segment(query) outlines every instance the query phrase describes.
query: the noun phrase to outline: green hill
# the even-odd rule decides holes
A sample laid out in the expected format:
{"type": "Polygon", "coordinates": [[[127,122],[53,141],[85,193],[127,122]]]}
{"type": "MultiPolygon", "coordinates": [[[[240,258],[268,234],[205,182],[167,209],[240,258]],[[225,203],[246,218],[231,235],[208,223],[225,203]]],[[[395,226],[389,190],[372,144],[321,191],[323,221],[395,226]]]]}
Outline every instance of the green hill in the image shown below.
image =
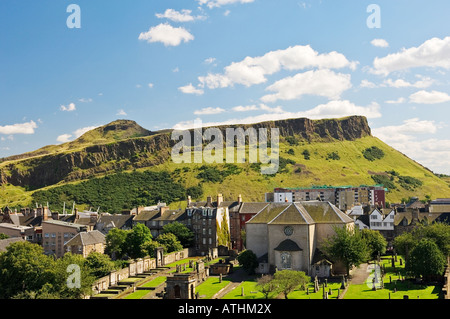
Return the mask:
{"type": "Polygon", "coordinates": [[[264,192],[270,192],[276,187],[308,187],[314,185],[371,185],[383,183],[388,188],[387,201],[393,203],[414,195],[422,199],[429,194],[432,198],[450,197],[450,185],[432,172],[371,135],[366,119],[362,117],[349,118],[313,121],[306,119],[296,119],[247,125],[243,128],[276,127],[280,129],[280,169],[276,175],[262,175],[257,164],[246,163],[240,164],[176,164],[171,161],[170,153],[174,143],[170,138],[170,131],[153,132],[137,129],[137,125],[128,120],[125,125],[116,126],[114,122],[87,133],[72,144],[72,148],[64,144],[43,155],[22,156],[0,162],[0,206],[35,206],[34,202],[49,202],[52,210],[61,210],[63,202],[75,201],[81,205],[96,207],[111,211],[117,211],[130,205],[155,205],[158,200],[170,202],[172,208],[184,207],[183,195],[202,198],[222,192],[226,200],[235,200],[240,193],[245,201],[264,201],[264,192]],[[170,187],[162,187],[161,191],[151,187],[143,175],[148,171],[163,175],[151,175],[151,181],[172,181],[174,190],[172,200],[170,187]],[[128,199],[114,203],[114,209],[104,195],[105,188],[112,194],[122,191],[121,196],[128,199]],[[116,174],[121,183],[110,183],[116,174]],[[141,186],[130,187],[124,183],[141,186]]]}

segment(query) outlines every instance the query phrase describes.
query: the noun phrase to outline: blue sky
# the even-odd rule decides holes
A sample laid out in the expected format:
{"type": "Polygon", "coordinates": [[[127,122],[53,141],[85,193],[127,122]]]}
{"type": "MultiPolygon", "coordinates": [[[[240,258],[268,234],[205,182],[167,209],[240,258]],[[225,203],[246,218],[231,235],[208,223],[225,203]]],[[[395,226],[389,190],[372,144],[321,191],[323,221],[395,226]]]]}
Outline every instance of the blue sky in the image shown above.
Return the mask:
{"type": "Polygon", "coordinates": [[[88,129],[119,119],[130,119],[151,130],[188,127],[198,118],[206,125],[229,123],[246,123],[293,117],[326,118],[357,114],[367,116],[374,135],[437,173],[450,174],[450,77],[450,22],[448,18],[450,2],[443,0],[424,1],[410,0],[383,1],[317,0],[181,0],[177,1],[119,0],[57,0],[1,0],[0,6],[0,157],[23,153],[48,145],[73,140],[88,129]],[[68,17],[80,21],[81,28],[68,28],[68,17]],[[66,12],[69,4],[77,4],[80,14],[75,11],[66,12]],[[369,27],[368,20],[380,24],[369,27]],[[373,3],[378,10],[368,10],[373,3]]]}

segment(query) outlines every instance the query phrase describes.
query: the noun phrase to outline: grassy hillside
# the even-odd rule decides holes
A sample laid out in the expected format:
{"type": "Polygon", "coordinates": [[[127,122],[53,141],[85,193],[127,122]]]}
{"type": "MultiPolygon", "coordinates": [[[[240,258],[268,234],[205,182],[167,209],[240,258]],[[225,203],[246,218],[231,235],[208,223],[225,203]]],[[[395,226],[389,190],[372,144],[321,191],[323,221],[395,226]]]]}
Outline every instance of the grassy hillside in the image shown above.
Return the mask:
{"type": "MultiPolygon", "coordinates": [[[[307,142],[294,135],[280,140],[280,155],[282,166],[276,175],[262,175],[257,165],[247,163],[241,164],[175,164],[170,159],[158,165],[138,169],[122,170],[129,173],[151,171],[169,173],[171,179],[185,190],[195,187],[202,187],[202,199],[209,195],[214,196],[221,192],[226,200],[236,200],[240,193],[245,201],[264,201],[264,193],[272,191],[276,187],[309,187],[313,185],[354,185],[373,185],[384,181],[389,189],[387,201],[393,203],[412,196],[417,196],[422,199],[429,195],[433,198],[450,197],[450,184],[448,179],[437,177],[430,171],[374,137],[368,136],[351,141],[315,142],[307,142]],[[378,150],[372,153],[365,150],[378,150]]],[[[0,207],[7,205],[11,207],[19,206],[34,206],[37,198],[41,201],[55,201],[54,197],[48,196],[33,197],[33,193],[22,188],[9,185],[2,185],[0,193],[0,207]]],[[[124,197],[132,198],[145,196],[146,189],[124,187],[124,197]]],[[[92,194],[102,194],[104,186],[101,175],[89,180],[96,180],[97,190],[90,188],[92,194]]],[[[60,183],[40,190],[54,190],[66,185],[85,185],[78,181],[74,183],[60,183]]],[[[186,203],[183,199],[170,203],[171,208],[184,208],[186,203]]],[[[69,192],[61,195],[60,199],[69,202],[75,200],[74,195],[69,192]]],[[[77,199],[77,204],[89,206],[89,194],[84,194],[83,200],[77,199]]],[[[145,205],[156,204],[157,199],[152,193],[145,205]]],[[[60,202],[54,209],[59,210],[60,202]]],[[[106,175],[114,174],[113,170],[106,175]]]]}

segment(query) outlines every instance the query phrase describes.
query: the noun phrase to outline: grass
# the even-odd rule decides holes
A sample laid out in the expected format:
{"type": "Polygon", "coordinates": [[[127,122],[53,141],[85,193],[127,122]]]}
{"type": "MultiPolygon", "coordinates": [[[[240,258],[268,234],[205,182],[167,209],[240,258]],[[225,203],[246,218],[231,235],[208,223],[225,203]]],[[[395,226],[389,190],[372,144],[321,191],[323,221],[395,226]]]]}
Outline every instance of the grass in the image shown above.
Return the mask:
{"type": "Polygon", "coordinates": [[[400,266],[400,258],[395,264],[395,269],[392,267],[390,258],[386,258],[381,260],[381,264],[384,264],[386,273],[383,279],[384,289],[372,290],[371,278],[363,284],[350,284],[344,298],[345,299],[403,299],[403,295],[408,295],[410,299],[439,299],[442,289],[441,285],[430,285],[416,284],[408,280],[400,280],[405,278],[404,261],[400,266]]]}
{"type": "Polygon", "coordinates": [[[141,299],[151,291],[149,290],[136,290],[136,291],[124,297],[123,299],[141,299]]]}
{"type": "Polygon", "coordinates": [[[166,281],[167,277],[165,276],[159,276],[152,280],[140,286],[140,287],[151,288],[155,288],[157,287],[166,281]]]}
{"type": "Polygon", "coordinates": [[[217,293],[222,289],[226,287],[231,281],[225,277],[225,278],[222,279],[222,282],[220,282],[219,277],[209,277],[207,280],[196,287],[196,292],[198,292],[201,299],[210,299],[217,293]]]}
{"type": "Polygon", "coordinates": [[[257,282],[255,281],[245,281],[231,291],[222,298],[223,299],[264,299],[264,295],[261,293],[257,291],[256,286],[257,282]],[[242,296],[242,288],[244,291],[244,296],[242,296]]]}

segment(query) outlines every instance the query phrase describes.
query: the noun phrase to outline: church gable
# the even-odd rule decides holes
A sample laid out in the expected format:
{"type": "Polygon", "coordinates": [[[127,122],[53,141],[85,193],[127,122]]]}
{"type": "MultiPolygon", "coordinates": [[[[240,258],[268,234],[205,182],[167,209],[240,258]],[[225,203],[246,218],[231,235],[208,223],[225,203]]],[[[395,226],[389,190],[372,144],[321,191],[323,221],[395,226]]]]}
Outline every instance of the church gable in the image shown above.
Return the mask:
{"type": "Polygon", "coordinates": [[[300,224],[305,225],[315,223],[306,211],[302,211],[296,204],[291,204],[277,216],[268,224],[273,225],[279,225],[300,224]]]}

